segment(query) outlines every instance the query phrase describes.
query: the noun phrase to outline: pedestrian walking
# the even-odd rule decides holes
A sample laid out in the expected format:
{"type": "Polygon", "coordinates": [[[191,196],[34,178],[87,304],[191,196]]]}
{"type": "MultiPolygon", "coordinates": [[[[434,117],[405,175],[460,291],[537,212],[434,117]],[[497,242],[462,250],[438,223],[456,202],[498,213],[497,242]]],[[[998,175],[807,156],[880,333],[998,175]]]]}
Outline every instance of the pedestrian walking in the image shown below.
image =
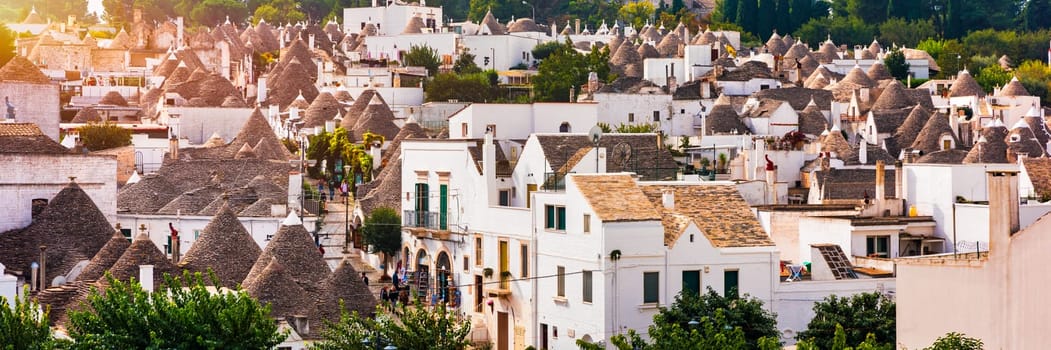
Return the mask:
{"type": "Polygon", "coordinates": [[[361,272],[361,278],[363,283],[367,286],[369,285],[369,279],[365,272],[361,272]]]}

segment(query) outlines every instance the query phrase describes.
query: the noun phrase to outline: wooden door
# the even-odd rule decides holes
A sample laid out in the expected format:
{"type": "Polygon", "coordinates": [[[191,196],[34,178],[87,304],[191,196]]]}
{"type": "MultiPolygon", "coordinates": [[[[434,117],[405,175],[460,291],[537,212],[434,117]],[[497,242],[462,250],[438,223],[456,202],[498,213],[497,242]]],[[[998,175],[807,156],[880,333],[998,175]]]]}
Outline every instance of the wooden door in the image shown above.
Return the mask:
{"type": "Polygon", "coordinates": [[[509,338],[509,329],[508,314],[505,312],[498,312],[498,320],[497,325],[498,329],[497,344],[497,350],[509,350],[508,342],[509,338]]]}

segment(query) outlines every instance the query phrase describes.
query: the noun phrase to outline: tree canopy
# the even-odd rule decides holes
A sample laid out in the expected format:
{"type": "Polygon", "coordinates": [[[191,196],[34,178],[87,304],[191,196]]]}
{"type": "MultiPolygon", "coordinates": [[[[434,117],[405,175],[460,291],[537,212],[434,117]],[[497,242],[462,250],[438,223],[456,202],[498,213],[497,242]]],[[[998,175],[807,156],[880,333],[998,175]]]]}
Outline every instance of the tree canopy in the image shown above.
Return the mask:
{"type": "Polygon", "coordinates": [[[374,254],[381,253],[384,255],[384,266],[390,257],[398,253],[401,247],[401,218],[399,213],[395,209],[384,207],[380,207],[368,214],[363,226],[362,233],[364,242],[369,248],[369,252],[374,254]]]}
{"type": "Polygon", "coordinates": [[[420,67],[426,68],[429,76],[434,76],[438,71],[441,62],[437,50],[430,47],[425,44],[419,45],[411,45],[410,50],[403,55],[403,63],[405,66],[420,67]]]}
{"type": "Polygon", "coordinates": [[[83,126],[78,129],[81,141],[86,148],[91,151],[95,151],[131,145],[131,130],[124,128],[112,123],[107,122],[103,123],[93,123],[83,126]]]}
{"type": "Polygon", "coordinates": [[[870,333],[874,336],[878,344],[888,344],[892,346],[896,343],[895,314],[895,305],[893,301],[877,292],[861,293],[846,297],[830,296],[814,305],[815,316],[808,324],[807,329],[797,335],[797,339],[811,341],[821,349],[828,349],[833,348],[833,341],[837,327],[843,327],[847,344],[858,344],[864,342],[870,333]]]}
{"type": "MultiPolygon", "coordinates": [[[[15,300],[8,300],[0,295],[0,349],[9,349],[48,350],[63,347],[59,347],[60,342],[55,339],[49,325],[47,308],[42,311],[39,304],[31,298],[24,298],[16,295],[15,300]]],[[[28,295],[28,288],[21,294],[28,295]]]]}
{"type": "Polygon", "coordinates": [[[344,309],[339,322],[329,323],[321,335],[323,339],[310,348],[320,350],[374,349],[392,345],[399,349],[457,350],[465,348],[469,343],[468,337],[471,327],[470,320],[461,318],[454,309],[448,309],[441,303],[432,308],[425,307],[424,303],[418,302],[411,306],[399,304],[396,310],[396,317],[382,307],[377,308],[376,318],[362,317],[356,313],[347,313],[344,309]]]}
{"type": "Polygon", "coordinates": [[[578,53],[567,40],[552,52],[547,58],[542,60],[539,66],[538,73],[532,80],[534,88],[535,99],[539,101],[566,102],[570,99],[569,95],[571,90],[575,92],[576,88],[587,82],[589,73],[596,72],[600,81],[609,81],[610,69],[608,64],[610,55],[608,48],[593,48],[589,54],[578,53]]]}
{"type": "Polygon", "coordinates": [[[17,34],[12,31],[4,24],[0,23],[0,68],[16,55],[15,39],[17,34]]]}
{"type": "Polygon", "coordinates": [[[265,349],[274,347],[285,338],[270,315],[270,307],[262,305],[242,290],[212,293],[207,286],[202,275],[185,272],[182,277],[167,277],[164,285],[151,293],[143,290],[137,281],[123,282],[106,275],[108,286],[102,291],[93,288],[86,302],[87,308],[71,310],[69,314],[69,335],[75,342],[73,349],[265,349]]]}

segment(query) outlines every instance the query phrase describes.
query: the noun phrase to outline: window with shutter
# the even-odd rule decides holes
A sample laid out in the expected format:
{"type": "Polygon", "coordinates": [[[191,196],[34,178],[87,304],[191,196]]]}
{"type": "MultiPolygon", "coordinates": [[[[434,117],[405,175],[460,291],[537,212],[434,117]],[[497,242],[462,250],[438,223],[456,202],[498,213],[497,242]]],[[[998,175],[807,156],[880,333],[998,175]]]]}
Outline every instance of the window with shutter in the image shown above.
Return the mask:
{"type": "Polygon", "coordinates": [[[592,271],[586,270],[582,272],[583,290],[583,294],[582,298],[584,302],[591,303],[593,300],[593,278],[592,271]]]}
{"type": "Polygon", "coordinates": [[[561,266],[557,266],[557,297],[565,297],[565,267],[561,266]]]}
{"type": "Polygon", "coordinates": [[[643,303],[659,303],[659,272],[643,272],[643,278],[644,290],[643,303]]]}

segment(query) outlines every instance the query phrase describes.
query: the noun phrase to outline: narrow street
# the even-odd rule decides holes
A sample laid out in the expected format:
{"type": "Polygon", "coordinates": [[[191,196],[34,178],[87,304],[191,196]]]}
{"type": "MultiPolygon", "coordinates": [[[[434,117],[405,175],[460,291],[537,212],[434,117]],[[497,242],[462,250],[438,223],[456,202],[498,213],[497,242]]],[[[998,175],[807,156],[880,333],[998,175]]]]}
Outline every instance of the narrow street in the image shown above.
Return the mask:
{"type": "Polygon", "coordinates": [[[335,269],[343,258],[347,257],[354,268],[359,272],[366,272],[369,279],[369,287],[374,296],[378,299],[383,286],[391,286],[390,282],[384,283],[379,282],[382,272],[367,264],[361,257],[361,251],[348,245],[344,252],[344,244],[347,237],[347,220],[353,220],[347,214],[347,210],[353,210],[354,206],[353,199],[348,206],[340,201],[331,201],[326,203],[327,212],[323,218],[323,225],[319,233],[321,244],[325,251],[324,258],[330,269],[335,269]]]}

